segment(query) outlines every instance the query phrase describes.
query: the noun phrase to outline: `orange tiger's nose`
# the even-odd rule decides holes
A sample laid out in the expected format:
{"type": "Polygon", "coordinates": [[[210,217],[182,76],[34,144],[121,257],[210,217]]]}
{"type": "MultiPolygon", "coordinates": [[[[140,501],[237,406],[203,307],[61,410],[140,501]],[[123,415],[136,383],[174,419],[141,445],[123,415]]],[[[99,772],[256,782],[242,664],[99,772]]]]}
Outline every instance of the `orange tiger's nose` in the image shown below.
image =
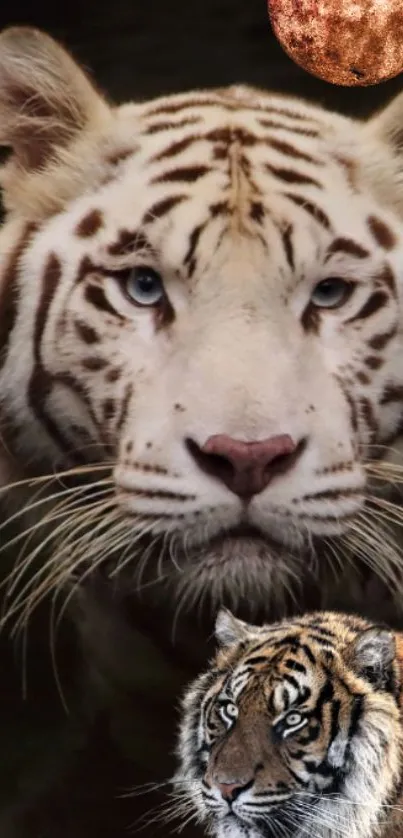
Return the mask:
{"type": "Polygon", "coordinates": [[[209,437],[202,447],[190,439],[186,440],[188,449],[199,466],[203,471],[215,477],[225,484],[232,492],[243,498],[248,498],[263,491],[277,473],[286,471],[292,466],[303,447],[302,443],[296,444],[289,434],[277,435],[264,440],[246,442],[237,440],[225,434],[217,434],[209,437]]]}
{"type": "Polygon", "coordinates": [[[243,790],[247,788],[250,784],[236,783],[222,783],[216,782],[216,788],[220,791],[222,798],[228,802],[232,802],[243,790]]]}

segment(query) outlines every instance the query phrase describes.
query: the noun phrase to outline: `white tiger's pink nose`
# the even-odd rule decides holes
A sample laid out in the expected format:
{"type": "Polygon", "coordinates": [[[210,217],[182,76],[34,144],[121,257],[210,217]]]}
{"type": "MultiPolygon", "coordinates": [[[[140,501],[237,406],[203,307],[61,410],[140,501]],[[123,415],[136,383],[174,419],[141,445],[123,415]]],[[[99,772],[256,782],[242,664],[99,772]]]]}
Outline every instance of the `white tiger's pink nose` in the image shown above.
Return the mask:
{"type": "Polygon", "coordinates": [[[218,434],[209,437],[201,448],[193,439],[186,439],[187,447],[200,468],[206,473],[211,475],[223,482],[232,492],[243,498],[248,498],[263,491],[275,475],[287,471],[294,463],[305,445],[305,441],[296,444],[289,434],[277,435],[264,440],[246,442],[237,440],[225,434],[218,434]]]}

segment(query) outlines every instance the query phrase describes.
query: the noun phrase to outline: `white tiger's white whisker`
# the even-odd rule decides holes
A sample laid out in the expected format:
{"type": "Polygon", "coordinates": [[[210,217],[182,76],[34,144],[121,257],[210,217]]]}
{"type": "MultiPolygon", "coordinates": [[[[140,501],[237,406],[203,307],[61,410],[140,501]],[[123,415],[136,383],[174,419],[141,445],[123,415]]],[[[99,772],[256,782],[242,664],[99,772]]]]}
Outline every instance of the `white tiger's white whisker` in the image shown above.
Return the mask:
{"type": "Polygon", "coordinates": [[[93,511],[97,511],[104,504],[99,499],[111,493],[106,489],[92,494],[92,500],[82,505],[80,499],[74,498],[69,503],[65,502],[54,506],[35,526],[24,533],[26,537],[20,552],[14,563],[14,568],[2,583],[7,585],[6,596],[10,597],[13,593],[13,589],[18,585],[20,578],[25,572],[32,560],[43,548],[46,544],[62,532],[64,528],[71,528],[72,524],[78,521],[78,517],[89,516],[93,511]],[[43,528],[45,529],[62,518],[61,523],[44,538],[33,552],[26,554],[27,549],[32,538],[43,528]],[[19,568],[23,560],[23,568],[19,568]]]}
{"type": "MultiPolygon", "coordinates": [[[[46,593],[54,578],[60,576],[64,571],[60,550],[55,554],[51,554],[50,558],[41,566],[16,595],[8,606],[6,614],[2,618],[2,625],[12,616],[22,608],[22,604],[26,602],[24,596],[30,592],[34,585],[35,589],[30,595],[29,602],[40,601],[46,593]],[[54,568],[53,573],[49,576],[48,569],[54,568]]],[[[98,501],[94,505],[94,509],[81,510],[81,514],[76,513],[74,519],[63,520],[56,529],[51,531],[48,535],[25,559],[25,563],[22,570],[24,574],[29,566],[42,551],[46,544],[62,534],[65,530],[69,531],[72,525],[80,521],[80,527],[89,525],[92,519],[107,511],[111,503],[98,501]]]]}
{"type": "MultiPolygon", "coordinates": [[[[71,527],[81,521],[85,524],[105,510],[109,509],[110,503],[100,500],[96,500],[90,504],[86,504],[86,506],[77,510],[73,507],[69,506],[62,511],[56,514],[50,513],[48,517],[42,521],[43,526],[62,519],[56,528],[52,529],[30,553],[24,556],[24,552],[29,543],[29,538],[24,543],[22,551],[16,562],[15,567],[10,575],[9,582],[6,593],[7,598],[12,596],[16,588],[29,566],[38,554],[42,552],[47,543],[52,542],[62,534],[65,530],[70,531],[71,527]],[[20,566],[23,560],[23,567],[20,566]]],[[[53,562],[57,560],[53,554],[49,561],[53,562]]]]}

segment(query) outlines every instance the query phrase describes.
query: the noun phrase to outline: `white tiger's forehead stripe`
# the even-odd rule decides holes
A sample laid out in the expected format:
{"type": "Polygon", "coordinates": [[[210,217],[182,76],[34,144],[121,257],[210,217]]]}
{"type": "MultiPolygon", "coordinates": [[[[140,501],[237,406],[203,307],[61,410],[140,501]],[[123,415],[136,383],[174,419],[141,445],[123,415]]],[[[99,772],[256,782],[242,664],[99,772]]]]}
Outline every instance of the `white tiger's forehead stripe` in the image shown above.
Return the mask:
{"type": "MultiPolygon", "coordinates": [[[[145,164],[150,168],[149,188],[161,184],[178,187],[168,199],[176,204],[188,201],[199,193],[192,188],[202,181],[208,182],[209,175],[218,168],[227,166],[230,146],[235,143],[238,148],[240,166],[251,187],[249,210],[244,210],[255,224],[255,235],[259,237],[259,225],[262,229],[261,240],[265,244],[264,217],[279,228],[286,260],[291,270],[295,268],[292,222],[287,219],[287,202],[329,233],[334,229],[328,206],[323,205],[320,196],[329,185],[329,165],[333,165],[333,189],[337,189],[340,178],[344,182],[351,180],[351,161],[331,152],[328,140],[333,131],[320,112],[292,101],[288,104],[274,98],[259,101],[231,98],[227,94],[204,93],[178,96],[146,105],[139,113],[144,143],[145,164]],[[283,210],[272,212],[273,187],[285,202],[283,210]],[[150,138],[156,143],[150,146],[150,138]]],[[[224,189],[219,201],[206,202],[206,223],[199,224],[193,229],[186,266],[191,277],[197,264],[195,255],[209,219],[221,216],[224,220],[230,218],[234,210],[224,189]]],[[[368,219],[368,230],[377,244],[387,248],[393,246],[394,236],[385,222],[372,215],[368,219]]],[[[349,252],[358,255],[360,244],[352,240],[349,252]]],[[[340,116],[342,125],[349,125],[349,121],[340,116]]],[[[155,210],[152,206],[147,217],[151,219],[155,210]]]]}
{"type": "MultiPolygon", "coordinates": [[[[251,202],[250,212],[254,220],[259,222],[268,209],[261,200],[261,188],[257,186],[255,175],[263,173],[269,177],[268,186],[276,181],[284,187],[283,197],[304,210],[325,228],[330,230],[330,222],[326,212],[315,199],[302,198],[299,192],[290,191],[290,187],[310,187],[317,192],[324,189],[319,177],[327,162],[329,155],[320,133],[324,128],[315,113],[298,111],[292,102],[289,110],[282,104],[263,104],[249,103],[211,94],[180,96],[147,106],[141,114],[144,140],[150,136],[158,141],[150,151],[147,139],[147,165],[170,163],[161,175],[152,175],[150,183],[175,183],[185,185],[207,177],[216,164],[227,165],[230,145],[237,143],[240,150],[240,165],[259,199],[251,202]],[[175,159],[198,144],[198,162],[175,163],[175,159]],[[253,160],[253,172],[248,154],[252,150],[258,153],[253,160]],[[316,137],[316,150],[312,151],[312,134],[316,137]],[[211,144],[212,150],[206,154],[205,143],[211,144]],[[183,138],[183,128],[189,128],[189,133],[183,138]],[[267,119],[266,114],[276,118],[267,119]],[[205,162],[210,155],[210,164],[205,162]]],[[[229,212],[228,202],[221,203],[221,212],[229,212]]],[[[283,225],[286,238],[285,248],[288,253],[287,225],[283,225]]]]}
{"type": "MultiPolygon", "coordinates": [[[[314,106],[292,98],[287,99],[265,92],[261,95],[256,89],[250,89],[243,87],[231,87],[218,90],[193,92],[176,94],[158,99],[144,105],[137,106],[137,114],[147,119],[155,117],[170,117],[162,122],[163,127],[170,127],[172,118],[176,119],[176,115],[191,110],[196,110],[198,115],[208,110],[219,108],[230,113],[244,113],[249,116],[255,114],[267,125],[267,115],[275,119],[275,126],[283,127],[284,119],[297,123],[300,133],[305,133],[312,138],[312,131],[316,128],[315,137],[319,132],[323,134],[329,124],[322,111],[314,106]]],[[[333,113],[332,115],[334,125],[338,121],[347,125],[348,120],[333,113]]],[[[194,116],[186,114],[186,119],[190,119],[194,116]]],[[[271,119],[269,128],[274,126],[271,119]]]]}

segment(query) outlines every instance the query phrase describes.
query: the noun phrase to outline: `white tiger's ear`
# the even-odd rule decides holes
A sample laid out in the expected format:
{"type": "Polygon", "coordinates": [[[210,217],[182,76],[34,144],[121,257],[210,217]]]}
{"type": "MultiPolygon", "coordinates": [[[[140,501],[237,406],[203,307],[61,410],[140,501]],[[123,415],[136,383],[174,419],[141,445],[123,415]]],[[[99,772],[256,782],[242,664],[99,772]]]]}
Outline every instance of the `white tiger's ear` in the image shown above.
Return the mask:
{"type": "Polygon", "coordinates": [[[403,93],[400,93],[384,108],[369,120],[368,125],[371,133],[379,139],[384,141],[394,153],[402,158],[402,166],[403,164],[403,93]]]}
{"type": "Polygon", "coordinates": [[[387,682],[396,653],[395,639],[393,634],[389,629],[380,627],[374,627],[360,633],[357,638],[353,641],[351,650],[352,664],[357,673],[376,686],[380,687],[387,682]]]}
{"type": "Polygon", "coordinates": [[[50,37],[42,32],[28,27],[11,27],[0,33],[0,145],[11,147],[14,153],[12,159],[22,169],[26,171],[41,169],[53,158],[58,149],[64,148],[85,128],[100,124],[109,111],[107,104],[95,89],[83,72],[65,50],[50,37]]]}
{"type": "Polygon", "coordinates": [[[364,134],[364,141],[362,145],[364,166],[374,191],[384,203],[398,210],[399,214],[403,214],[403,92],[392,100],[387,106],[377,113],[363,126],[364,134]],[[369,151],[365,155],[366,147],[365,137],[370,141],[369,151]]]}
{"type": "Polygon", "coordinates": [[[221,647],[227,647],[233,645],[250,638],[253,632],[253,627],[241,620],[237,618],[227,609],[221,608],[216,619],[215,630],[215,636],[218,642],[221,647]]]}

